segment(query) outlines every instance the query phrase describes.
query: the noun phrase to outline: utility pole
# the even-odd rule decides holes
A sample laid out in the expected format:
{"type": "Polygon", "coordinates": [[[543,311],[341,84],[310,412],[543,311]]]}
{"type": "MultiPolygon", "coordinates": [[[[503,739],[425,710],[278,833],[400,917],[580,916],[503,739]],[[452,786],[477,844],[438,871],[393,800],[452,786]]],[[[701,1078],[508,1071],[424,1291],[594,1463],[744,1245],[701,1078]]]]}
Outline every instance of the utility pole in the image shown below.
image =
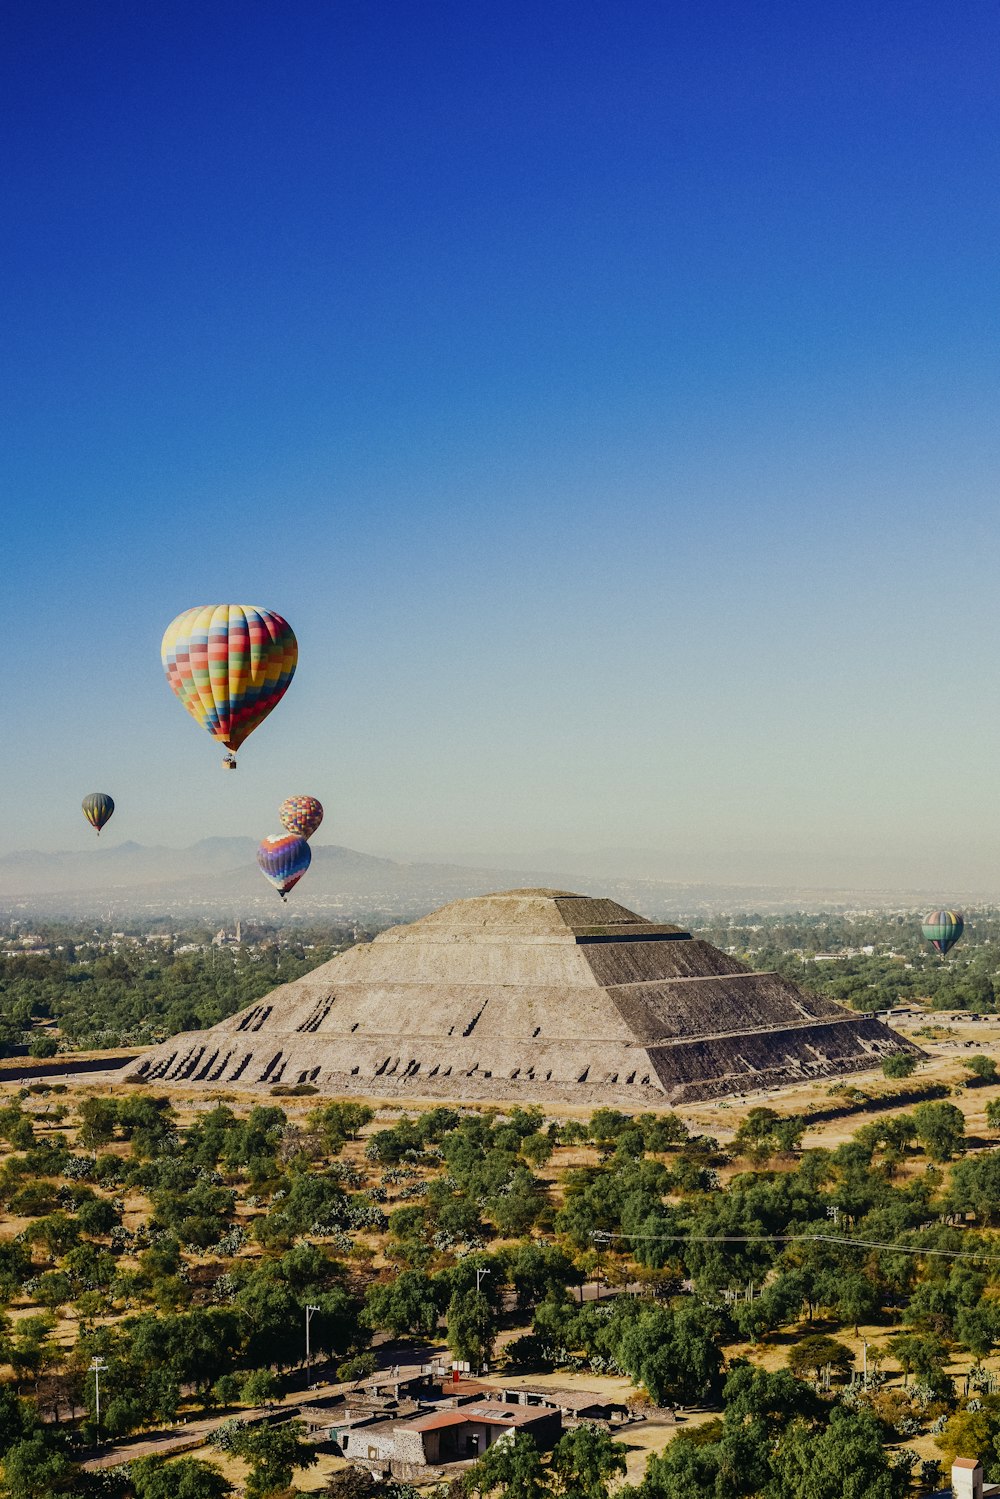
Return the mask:
{"type": "MultiPolygon", "coordinates": [[[[480,1290],[481,1282],[483,1277],[491,1273],[489,1267],[476,1267],[476,1291],[478,1296],[480,1290]]],[[[480,1356],[480,1367],[476,1372],[481,1373],[486,1361],[480,1356]]],[[[481,1334],[485,1343],[485,1328],[480,1328],[481,1334]]]]}
{"type": "Polygon", "coordinates": [[[100,1438],[100,1374],[108,1370],[108,1364],[96,1354],[91,1361],[90,1370],[94,1373],[95,1391],[95,1424],[98,1442],[100,1438]]]}
{"type": "Polygon", "coordinates": [[[310,1341],[310,1325],[312,1317],[319,1309],[317,1305],[308,1304],[305,1308],[305,1355],[307,1374],[307,1388],[312,1386],[312,1375],[310,1341]]]}

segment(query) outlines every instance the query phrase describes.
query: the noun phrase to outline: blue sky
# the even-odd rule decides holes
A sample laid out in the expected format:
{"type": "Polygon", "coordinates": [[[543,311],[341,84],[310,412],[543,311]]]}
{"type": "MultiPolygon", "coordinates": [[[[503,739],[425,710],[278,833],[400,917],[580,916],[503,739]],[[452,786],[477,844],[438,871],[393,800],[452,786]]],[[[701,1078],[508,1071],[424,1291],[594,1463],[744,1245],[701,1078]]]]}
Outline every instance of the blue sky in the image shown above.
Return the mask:
{"type": "Polygon", "coordinates": [[[3,848],[86,846],[80,796],[104,788],[121,809],[105,837],[181,843],[202,835],[273,831],[275,804],[291,791],[317,793],[330,810],[323,837],[372,851],[527,862],[549,849],[656,848],[676,878],[880,882],[1000,892],[997,810],[998,146],[997,15],[994,6],[485,4],[79,5],[14,0],[4,18],[2,393],[6,648],[3,848]],[[283,706],[248,743],[235,777],[165,688],[157,656],[162,628],[185,606],[227,600],[260,603],[286,614],[300,638],[301,667],[283,706]]]}

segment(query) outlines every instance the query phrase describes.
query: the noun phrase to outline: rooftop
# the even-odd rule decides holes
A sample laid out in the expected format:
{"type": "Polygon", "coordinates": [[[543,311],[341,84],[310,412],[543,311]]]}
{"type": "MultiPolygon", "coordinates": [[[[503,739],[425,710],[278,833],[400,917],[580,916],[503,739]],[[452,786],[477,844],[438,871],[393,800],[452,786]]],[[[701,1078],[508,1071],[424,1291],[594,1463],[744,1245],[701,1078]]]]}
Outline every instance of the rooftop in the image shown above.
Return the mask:
{"type": "Polygon", "coordinates": [[[552,1416],[555,1412],[553,1407],[531,1406],[504,1403],[492,1400],[463,1405],[454,1413],[465,1419],[494,1425],[515,1426],[529,1424],[547,1416],[552,1416]]]}
{"type": "Polygon", "coordinates": [[[412,1419],[405,1419],[406,1428],[421,1431],[430,1431],[465,1424],[467,1420],[466,1406],[459,1410],[449,1410],[432,1413],[412,1419]]]}

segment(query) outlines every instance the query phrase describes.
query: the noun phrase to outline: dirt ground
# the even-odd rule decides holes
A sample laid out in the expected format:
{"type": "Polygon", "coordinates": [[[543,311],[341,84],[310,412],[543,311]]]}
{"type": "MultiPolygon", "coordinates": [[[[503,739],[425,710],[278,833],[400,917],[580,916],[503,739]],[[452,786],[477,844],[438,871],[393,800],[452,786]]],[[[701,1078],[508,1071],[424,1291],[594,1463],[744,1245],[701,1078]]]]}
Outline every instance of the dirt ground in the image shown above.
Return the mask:
{"type": "MultiPolygon", "coordinates": [[[[333,1473],[349,1466],[345,1459],[329,1453],[320,1453],[316,1467],[297,1471],[294,1477],[294,1487],[304,1494],[323,1494],[333,1473]]],[[[240,1491],[245,1483],[248,1471],[247,1465],[239,1459],[220,1452],[208,1444],[184,1455],[212,1463],[221,1469],[230,1482],[240,1491]]]]}

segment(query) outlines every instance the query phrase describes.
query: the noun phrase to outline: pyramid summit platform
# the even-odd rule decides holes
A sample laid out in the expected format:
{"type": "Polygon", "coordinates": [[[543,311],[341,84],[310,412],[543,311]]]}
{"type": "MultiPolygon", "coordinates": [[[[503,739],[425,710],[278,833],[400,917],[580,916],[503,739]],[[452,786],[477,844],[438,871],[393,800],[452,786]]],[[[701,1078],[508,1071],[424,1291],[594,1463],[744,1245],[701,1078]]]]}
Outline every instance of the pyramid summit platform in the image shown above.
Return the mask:
{"type": "Polygon", "coordinates": [[[177,1035],[137,1060],[126,1076],[134,1080],[261,1089],[308,1083],[329,1094],[513,1102],[614,1103],[646,1107],[734,1094],[870,1069],[892,1052],[918,1049],[877,1020],[802,991],[776,973],[759,973],[677,926],[653,923],[612,901],[555,890],[527,889],[456,901],[408,925],[390,928],[205,1031],[177,1035]]]}

